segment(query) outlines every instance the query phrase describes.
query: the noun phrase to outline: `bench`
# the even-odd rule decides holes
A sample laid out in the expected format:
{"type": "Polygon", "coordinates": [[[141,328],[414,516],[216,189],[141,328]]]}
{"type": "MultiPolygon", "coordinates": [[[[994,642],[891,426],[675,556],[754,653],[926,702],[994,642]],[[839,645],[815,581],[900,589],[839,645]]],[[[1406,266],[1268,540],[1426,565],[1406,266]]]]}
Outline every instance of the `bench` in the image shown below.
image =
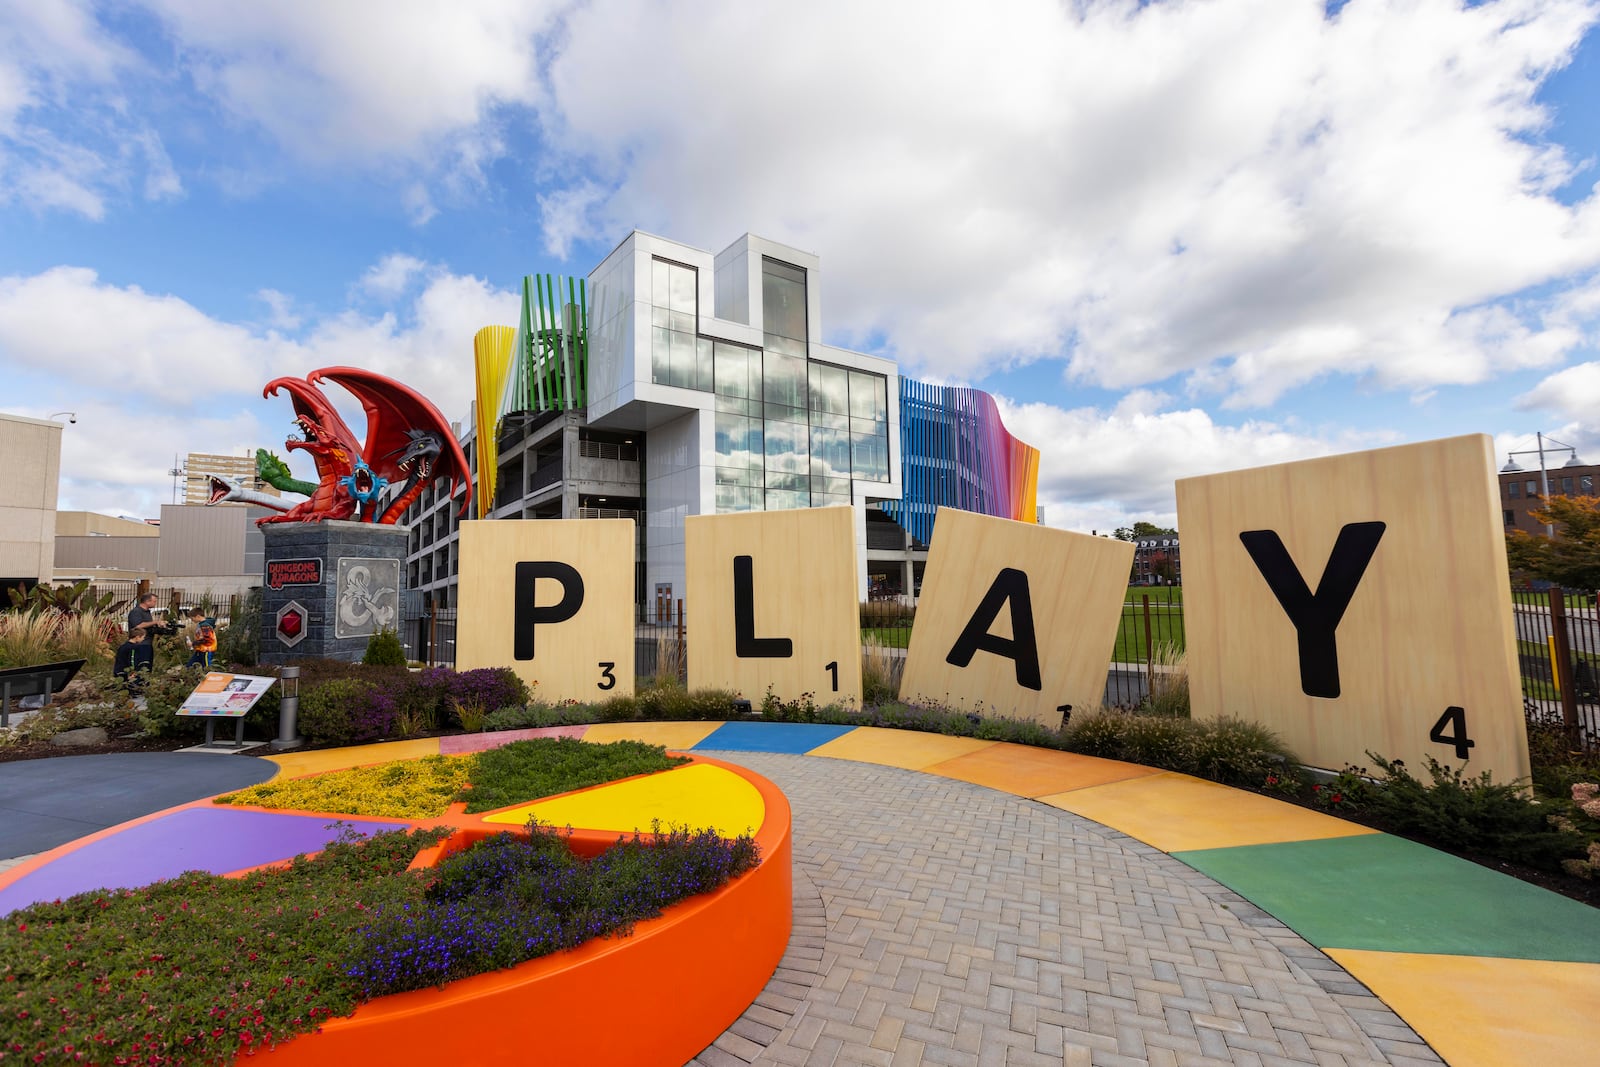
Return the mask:
{"type": "Polygon", "coordinates": [[[77,660],[0,670],[0,728],[8,727],[12,700],[41,695],[47,707],[55,693],[65,688],[87,660],[77,660]]]}

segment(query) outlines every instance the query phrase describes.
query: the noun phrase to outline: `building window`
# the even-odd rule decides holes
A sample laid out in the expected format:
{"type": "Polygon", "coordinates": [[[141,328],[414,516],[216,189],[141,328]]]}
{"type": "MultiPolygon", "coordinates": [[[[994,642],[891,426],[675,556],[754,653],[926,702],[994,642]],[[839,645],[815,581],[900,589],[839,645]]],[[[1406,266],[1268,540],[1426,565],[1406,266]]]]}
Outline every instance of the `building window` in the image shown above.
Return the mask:
{"type": "Polygon", "coordinates": [[[1573,479],[1570,477],[1561,477],[1561,491],[1563,495],[1568,496],[1572,495],[1573,491],[1573,479]]]}
{"type": "Polygon", "coordinates": [[[803,358],[807,355],[806,275],[804,270],[775,260],[763,258],[763,313],[764,345],[767,351],[803,358]]]}
{"type": "Polygon", "coordinates": [[[1515,499],[1520,499],[1521,494],[1520,489],[1520,482],[1513,480],[1506,483],[1508,498],[1515,499]]]}
{"type": "Polygon", "coordinates": [[[1525,493],[1528,498],[1534,498],[1538,496],[1538,482],[1534,480],[1527,480],[1525,483],[1525,493]]]}
{"type": "Polygon", "coordinates": [[[1515,525],[1515,518],[1513,510],[1503,510],[1503,519],[1504,525],[1510,527],[1515,525]]]}
{"type": "Polygon", "coordinates": [[[658,258],[652,260],[651,307],[651,351],[652,381],[656,384],[711,391],[713,387],[713,348],[711,340],[697,337],[697,272],[695,268],[658,258]]]}
{"type": "Polygon", "coordinates": [[[1580,476],[1579,481],[1580,489],[1580,493],[1584,495],[1592,495],[1593,491],[1593,483],[1592,476],[1580,476]]]}

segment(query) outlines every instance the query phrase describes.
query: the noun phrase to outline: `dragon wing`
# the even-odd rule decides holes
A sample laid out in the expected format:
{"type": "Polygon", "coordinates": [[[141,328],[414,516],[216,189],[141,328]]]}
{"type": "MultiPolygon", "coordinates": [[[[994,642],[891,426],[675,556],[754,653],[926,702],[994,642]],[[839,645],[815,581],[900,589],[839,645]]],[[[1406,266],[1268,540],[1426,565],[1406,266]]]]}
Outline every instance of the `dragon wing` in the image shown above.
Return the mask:
{"type": "MultiPolygon", "coordinates": [[[[288,392],[297,415],[313,419],[335,443],[348,452],[352,462],[361,454],[353,433],[321,390],[314,386],[312,376],[303,379],[292,377],[279,377],[267,383],[263,391],[263,397],[274,397],[281,388],[288,392]]],[[[336,467],[330,459],[313,454],[320,479],[347,474],[346,469],[336,467]]]]}
{"type": "Polygon", "coordinates": [[[360,453],[374,472],[396,484],[404,482],[407,474],[399,468],[396,458],[411,444],[407,431],[414,429],[436,432],[445,443],[435,465],[434,479],[451,478],[451,497],[455,495],[459,487],[466,487],[460,510],[464,516],[472,495],[469,467],[451,426],[431,402],[405,385],[383,375],[353,367],[330,367],[314,371],[306,377],[312,383],[330,379],[352,393],[363,405],[367,419],[366,448],[360,453]]]}

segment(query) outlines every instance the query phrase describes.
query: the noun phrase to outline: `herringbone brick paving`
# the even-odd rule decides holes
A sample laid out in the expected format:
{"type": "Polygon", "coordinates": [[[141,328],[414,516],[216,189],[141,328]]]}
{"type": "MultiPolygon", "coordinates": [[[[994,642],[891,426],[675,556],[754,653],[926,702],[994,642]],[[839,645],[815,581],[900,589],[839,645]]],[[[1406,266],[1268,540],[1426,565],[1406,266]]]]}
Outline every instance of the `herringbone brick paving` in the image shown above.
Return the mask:
{"type": "Polygon", "coordinates": [[[1434,1064],[1441,1062],[1412,1030],[1333,961],[1238,895],[1157,850],[1067,812],[986,788],[926,774],[842,760],[788,755],[707,753],[751,768],[780,786],[793,805],[796,925],[788,953],[760,999],[693,1063],[705,1067],[741,1067],[746,1064],[865,1065],[935,1064],[1123,1067],[1127,1065],[1434,1064]]]}

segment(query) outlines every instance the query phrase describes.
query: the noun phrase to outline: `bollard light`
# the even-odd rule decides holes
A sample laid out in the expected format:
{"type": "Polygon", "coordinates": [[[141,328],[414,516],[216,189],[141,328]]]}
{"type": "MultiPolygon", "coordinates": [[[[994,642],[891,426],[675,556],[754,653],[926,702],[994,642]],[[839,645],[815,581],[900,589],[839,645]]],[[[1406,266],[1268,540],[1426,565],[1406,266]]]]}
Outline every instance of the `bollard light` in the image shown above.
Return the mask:
{"type": "Polygon", "coordinates": [[[299,666],[286,666],[281,669],[279,680],[280,688],[279,736],[271,742],[271,747],[276,750],[284,750],[298,747],[304,743],[304,738],[297,736],[297,717],[300,670],[299,666]]]}

